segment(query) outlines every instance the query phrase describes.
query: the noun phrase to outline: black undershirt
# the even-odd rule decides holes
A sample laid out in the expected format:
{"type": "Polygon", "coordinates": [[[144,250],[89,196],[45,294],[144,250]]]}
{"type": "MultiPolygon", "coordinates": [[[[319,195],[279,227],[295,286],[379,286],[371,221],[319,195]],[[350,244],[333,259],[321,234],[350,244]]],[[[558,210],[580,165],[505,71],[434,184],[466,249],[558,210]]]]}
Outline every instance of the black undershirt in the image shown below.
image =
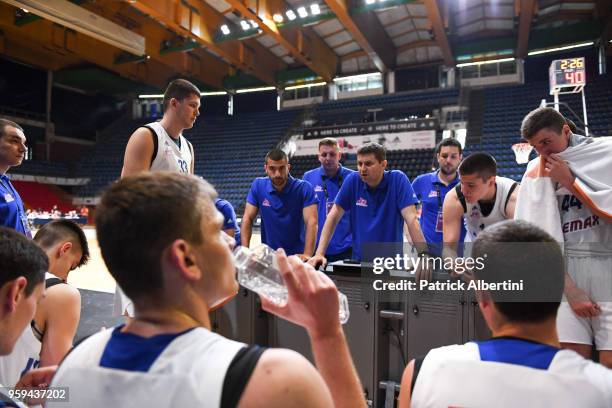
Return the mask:
{"type": "Polygon", "coordinates": [[[223,383],[221,403],[221,408],[232,408],[237,406],[249,380],[261,356],[266,349],[257,345],[251,345],[240,350],[236,355],[229,366],[223,383]]]}

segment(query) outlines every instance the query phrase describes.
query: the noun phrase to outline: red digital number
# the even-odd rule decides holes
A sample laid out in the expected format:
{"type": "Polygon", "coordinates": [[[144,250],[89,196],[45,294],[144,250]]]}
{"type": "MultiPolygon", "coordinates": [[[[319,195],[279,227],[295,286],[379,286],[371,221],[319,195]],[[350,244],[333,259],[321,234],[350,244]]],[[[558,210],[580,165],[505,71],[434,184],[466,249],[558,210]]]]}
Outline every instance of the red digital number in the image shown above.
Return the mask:
{"type": "Polygon", "coordinates": [[[576,83],[584,83],[585,81],[585,72],[583,71],[579,71],[575,72],[575,77],[576,83]]]}
{"type": "Polygon", "coordinates": [[[566,72],[565,74],[565,78],[568,83],[573,84],[576,82],[576,78],[575,77],[574,72],[566,72]]]}

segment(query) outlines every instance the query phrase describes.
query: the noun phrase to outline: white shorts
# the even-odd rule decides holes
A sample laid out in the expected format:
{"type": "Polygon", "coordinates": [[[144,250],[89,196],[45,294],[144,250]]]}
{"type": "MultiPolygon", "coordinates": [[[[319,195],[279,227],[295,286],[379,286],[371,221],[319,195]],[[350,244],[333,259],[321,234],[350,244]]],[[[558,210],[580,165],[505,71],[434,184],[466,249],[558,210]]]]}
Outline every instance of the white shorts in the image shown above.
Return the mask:
{"type": "Polygon", "coordinates": [[[114,316],[120,316],[127,315],[130,317],[134,317],[134,308],[133,303],[130,298],[125,295],[117,284],[116,288],[114,300],[114,316]]]}
{"type": "Polygon", "coordinates": [[[560,342],[592,345],[594,344],[597,350],[612,350],[612,257],[606,256],[578,257],[566,256],[568,272],[578,287],[586,292],[588,296],[600,306],[601,312],[599,316],[588,318],[578,317],[572,310],[568,302],[564,300],[561,304],[557,318],[557,328],[560,342]]]}

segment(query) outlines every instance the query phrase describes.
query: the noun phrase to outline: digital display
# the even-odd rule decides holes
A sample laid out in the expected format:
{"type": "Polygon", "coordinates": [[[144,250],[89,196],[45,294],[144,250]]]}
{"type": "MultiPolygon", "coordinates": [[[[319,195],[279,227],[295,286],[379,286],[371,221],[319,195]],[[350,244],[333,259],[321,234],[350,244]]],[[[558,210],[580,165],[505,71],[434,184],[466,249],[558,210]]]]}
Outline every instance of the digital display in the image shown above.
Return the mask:
{"type": "Polygon", "coordinates": [[[585,61],[583,57],[579,58],[573,58],[557,60],[552,62],[549,70],[551,90],[555,88],[564,87],[578,86],[586,84],[585,61]]]}

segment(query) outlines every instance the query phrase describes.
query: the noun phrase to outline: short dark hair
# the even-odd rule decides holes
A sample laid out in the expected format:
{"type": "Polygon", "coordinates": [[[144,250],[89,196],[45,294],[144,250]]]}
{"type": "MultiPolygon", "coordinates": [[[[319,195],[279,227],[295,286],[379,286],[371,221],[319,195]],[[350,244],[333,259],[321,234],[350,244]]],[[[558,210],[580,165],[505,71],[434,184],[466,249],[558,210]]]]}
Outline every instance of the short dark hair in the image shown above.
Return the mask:
{"type": "Polygon", "coordinates": [[[181,101],[192,95],[202,96],[200,90],[192,83],[184,79],[175,79],[169,83],[164,93],[163,104],[164,110],[167,109],[171,99],[173,98],[179,101],[181,101]]]}
{"type": "Polygon", "coordinates": [[[483,258],[484,268],[474,270],[474,278],[489,283],[499,283],[509,280],[513,282],[523,281],[523,289],[518,291],[489,291],[491,297],[500,313],[512,322],[539,322],[555,317],[563,295],[565,268],[563,255],[559,246],[552,236],[535,225],[522,220],[507,220],[493,225],[480,232],[473,244],[472,255],[474,259],[483,258]]]}
{"type": "Polygon", "coordinates": [[[435,153],[438,154],[440,153],[442,147],[457,147],[460,155],[462,152],[462,146],[460,142],[456,139],[449,137],[450,138],[445,138],[440,141],[436,146],[435,149],[435,153]]]}
{"type": "Polygon", "coordinates": [[[532,139],[531,138],[542,129],[549,129],[560,135],[564,124],[566,124],[566,118],[554,109],[549,107],[542,107],[531,111],[524,118],[521,125],[521,136],[526,140],[532,139]]]}
{"type": "Polygon", "coordinates": [[[475,152],[463,159],[459,167],[459,172],[460,176],[473,174],[477,174],[485,181],[492,177],[496,176],[497,170],[496,162],[493,156],[487,153],[481,152],[475,152]]]}
{"type": "Polygon", "coordinates": [[[339,148],[338,140],[334,138],[329,137],[325,137],[327,138],[324,138],[319,141],[318,148],[319,148],[324,145],[327,146],[339,148]]]}
{"type": "Polygon", "coordinates": [[[42,249],[23,235],[11,229],[4,227],[0,227],[0,287],[6,283],[22,276],[27,279],[27,283],[25,291],[26,296],[30,296],[34,290],[36,286],[44,281],[46,271],[48,270],[48,260],[47,256],[42,249]]]}
{"type": "Polygon", "coordinates": [[[90,255],[87,239],[82,228],[72,221],[66,220],[54,220],[42,226],[35,235],[34,240],[40,247],[46,250],[63,241],[70,241],[79,245],[82,251],[82,255],[77,266],[78,268],[88,262],[90,255]]]}
{"type": "Polygon", "coordinates": [[[13,127],[23,132],[23,128],[21,126],[14,122],[6,119],[0,118],[0,138],[4,137],[6,133],[4,129],[8,126],[13,127]]]}
{"type": "Polygon", "coordinates": [[[286,153],[282,150],[276,148],[271,150],[266,154],[265,159],[265,164],[267,164],[269,160],[276,161],[287,160],[288,162],[288,157],[286,153]]]}
{"type": "Polygon", "coordinates": [[[378,143],[374,142],[370,142],[365,144],[358,148],[357,155],[373,154],[379,162],[386,160],[386,151],[385,147],[378,143]]]}
{"type": "Polygon", "coordinates": [[[183,239],[195,245],[201,244],[204,240],[201,229],[202,218],[206,216],[203,204],[208,200],[214,210],[215,190],[207,181],[195,176],[181,173],[161,172],[146,172],[124,178],[112,184],[103,194],[95,216],[98,240],[103,258],[110,272],[126,295],[134,300],[141,298],[152,298],[163,294],[163,277],[160,263],[162,253],[174,240],[183,239]]]}

